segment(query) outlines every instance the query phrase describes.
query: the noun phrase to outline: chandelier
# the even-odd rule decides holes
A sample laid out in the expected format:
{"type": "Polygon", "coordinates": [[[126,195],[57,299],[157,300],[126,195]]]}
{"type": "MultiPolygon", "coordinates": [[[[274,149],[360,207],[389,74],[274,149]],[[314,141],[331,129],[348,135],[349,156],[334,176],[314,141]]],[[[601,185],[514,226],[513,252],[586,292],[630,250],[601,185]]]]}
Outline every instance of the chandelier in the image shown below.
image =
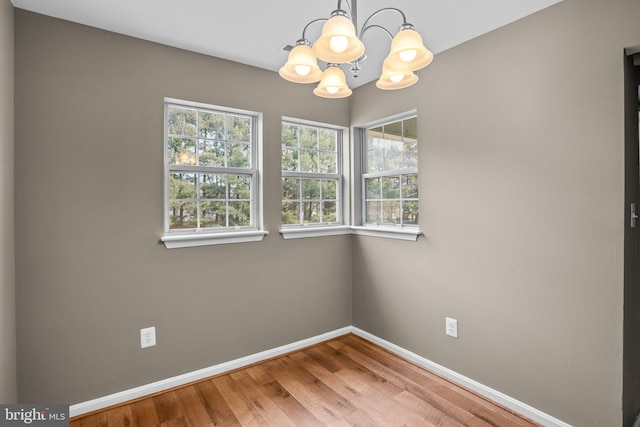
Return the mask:
{"type": "Polygon", "coordinates": [[[342,0],[338,0],[337,9],[332,12],[330,18],[319,18],[308,23],[303,29],[302,36],[290,52],[286,63],[278,72],[286,80],[297,83],[319,83],[313,92],[318,96],[328,98],[345,98],[353,93],[347,84],[345,75],[341,68],[341,64],[350,64],[350,70],[356,78],[360,69],[360,64],[365,58],[365,46],[361,39],[368,30],[376,28],[385,32],[391,39],[390,51],[383,63],[381,73],[375,86],[384,90],[394,90],[409,87],[417,82],[418,76],[413,72],[427,66],[433,60],[433,55],[424,45],[421,37],[407,21],[403,12],[396,8],[388,7],[379,10],[370,15],[364,23],[358,35],[354,24],[356,21],[356,0],[351,0],[347,11],[342,8],[342,0]],[[395,36],[383,26],[369,23],[377,16],[384,12],[395,12],[401,15],[403,21],[395,36]],[[321,35],[312,45],[306,37],[306,31],[313,23],[325,21],[321,35]],[[322,71],[318,65],[318,59],[327,63],[326,69],[322,71]]]}

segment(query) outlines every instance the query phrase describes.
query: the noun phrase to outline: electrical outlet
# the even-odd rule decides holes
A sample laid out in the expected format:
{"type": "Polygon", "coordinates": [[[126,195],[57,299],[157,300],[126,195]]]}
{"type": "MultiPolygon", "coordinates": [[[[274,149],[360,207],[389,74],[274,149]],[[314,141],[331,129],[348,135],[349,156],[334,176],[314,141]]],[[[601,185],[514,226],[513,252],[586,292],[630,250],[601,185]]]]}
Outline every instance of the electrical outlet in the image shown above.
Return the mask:
{"type": "Polygon", "coordinates": [[[145,348],[157,345],[156,344],[156,331],[155,327],[150,327],[146,328],[140,329],[141,348],[145,348]]]}
{"type": "Polygon", "coordinates": [[[447,336],[452,336],[450,337],[458,338],[458,333],[457,320],[455,319],[450,318],[446,317],[445,320],[445,331],[447,336]]]}

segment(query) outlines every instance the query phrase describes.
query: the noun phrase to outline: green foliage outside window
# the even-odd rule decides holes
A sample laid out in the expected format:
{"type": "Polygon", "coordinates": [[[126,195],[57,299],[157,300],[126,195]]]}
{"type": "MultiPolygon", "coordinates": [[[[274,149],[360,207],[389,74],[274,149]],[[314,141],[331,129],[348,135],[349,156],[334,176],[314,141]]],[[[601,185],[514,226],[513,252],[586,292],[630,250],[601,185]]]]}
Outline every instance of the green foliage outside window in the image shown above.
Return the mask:
{"type": "Polygon", "coordinates": [[[338,130],[284,122],[282,126],[282,220],[284,225],[295,225],[319,223],[335,223],[338,219],[337,215],[339,174],[338,159],[338,130]]]}
{"type": "Polygon", "coordinates": [[[251,207],[252,181],[251,164],[252,118],[244,116],[173,105],[167,105],[167,160],[171,171],[169,175],[169,229],[182,229],[251,226],[251,207]],[[229,173],[228,168],[246,169],[247,173],[229,173]]]}
{"type": "Polygon", "coordinates": [[[365,188],[364,189],[365,204],[364,223],[414,225],[418,225],[418,158],[417,117],[407,119],[367,129],[366,148],[366,165],[364,177],[365,188]]]}

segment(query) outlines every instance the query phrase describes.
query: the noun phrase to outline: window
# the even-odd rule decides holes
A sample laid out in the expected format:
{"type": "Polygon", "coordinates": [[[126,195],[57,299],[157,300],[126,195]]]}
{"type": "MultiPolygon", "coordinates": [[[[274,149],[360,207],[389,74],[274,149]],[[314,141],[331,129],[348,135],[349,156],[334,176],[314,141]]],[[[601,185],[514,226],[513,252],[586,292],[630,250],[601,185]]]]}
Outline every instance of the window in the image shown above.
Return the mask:
{"type": "Polygon", "coordinates": [[[343,153],[345,129],[326,125],[292,119],[287,119],[282,122],[281,150],[282,156],[282,233],[285,238],[298,237],[307,237],[311,235],[341,234],[351,232],[345,224],[348,213],[345,198],[344,159],[348,157],[343,153]]]}
{"type": "Polygon", "coordinates": [[[362,145],[360,160],[362,174],[360,178],[361,207],[359,215],[361,219],[361,226],[356,228],[357,234],[371,234],[389,237],[388,233],[400,233],[398,237],[415,239],[419,233],[418,226],[419,215],[418,192],[418,149],[417,118],[414,114],[380,123],[360,129],[362,145]]]}
{"type": "Polygon", "coordinates": [[[260,156],[258,151],[261,114],[171,99],[165,99],[165,234],[162,239],[167,247],[177,247],[259,240],[267,233],[261,230],[259,172],[260,156]]]}

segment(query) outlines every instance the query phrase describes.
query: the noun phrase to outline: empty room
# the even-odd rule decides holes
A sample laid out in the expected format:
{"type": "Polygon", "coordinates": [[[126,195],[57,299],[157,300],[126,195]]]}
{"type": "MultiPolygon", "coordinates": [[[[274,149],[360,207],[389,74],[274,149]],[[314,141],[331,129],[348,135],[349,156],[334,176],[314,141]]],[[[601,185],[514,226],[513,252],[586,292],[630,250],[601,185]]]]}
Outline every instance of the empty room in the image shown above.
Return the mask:
{"type": "MultiPolygon", "coordinates": [[[[133,0],[0,0],[0,404],[16,408],[26,405],[67,405],[73,426],[88,425],[90,417],[152,395],[157,403],[150,425],[224,425],[198,385],[195,396],[211,419],[197,422],[188,409],[170,416],[158,397],[204,381],[219,393],[236,425],[304,425],[284,408],[294,400],[312,425],[519,425],[508,416],[498,422],[464,405],[449,415],[457,422],[435,421],[435,389],[409,387],[399,375],[419,367],[474,401],[544,426],[635,426],[640,407],[640,240],[635,227],[638,186],[638,85],[640,81],[640,2],[636,0],[349,0],[295,1],[133,0]],[[348,409],[326,405],[296,383],[288,388],[278,368],[299,361],[298,378],[312,378],[345,399],[348,409]],[[271,393],[286,424],[256,402],[271,393]],[[328,37],[331,21],[355,29],[355,35],[328,37]],[[364,404],[368,389],[383,393],[379,406],[364,404]],[[227,394],[221,386],[223,375],[243,381],[227,394]],[[400,421],[383,403],[410,417],[400,421]],[[365,355],[379,357],[366,368],[365,355]],[[369,375],[377,384],[359,383],[369,375]],[[245,414],[231,413],[246,404],[245,414]]],[[[134,412],[107,425],[140,425],[134,412]]]]}

